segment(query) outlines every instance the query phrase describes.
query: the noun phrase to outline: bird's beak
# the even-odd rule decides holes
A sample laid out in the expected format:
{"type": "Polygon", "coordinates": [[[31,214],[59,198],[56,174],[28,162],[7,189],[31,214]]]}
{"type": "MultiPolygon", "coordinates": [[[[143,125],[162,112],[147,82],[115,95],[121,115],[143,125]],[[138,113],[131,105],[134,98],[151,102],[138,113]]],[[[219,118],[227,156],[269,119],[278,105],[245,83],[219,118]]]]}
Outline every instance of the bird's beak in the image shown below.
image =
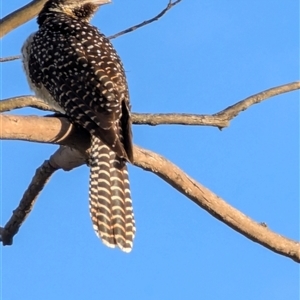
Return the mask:
{"type": "Polygon", "coordinates": [[[111,0],[91,0],[89,1],[96,5],[102,5],[111,3],[111,0]]]}

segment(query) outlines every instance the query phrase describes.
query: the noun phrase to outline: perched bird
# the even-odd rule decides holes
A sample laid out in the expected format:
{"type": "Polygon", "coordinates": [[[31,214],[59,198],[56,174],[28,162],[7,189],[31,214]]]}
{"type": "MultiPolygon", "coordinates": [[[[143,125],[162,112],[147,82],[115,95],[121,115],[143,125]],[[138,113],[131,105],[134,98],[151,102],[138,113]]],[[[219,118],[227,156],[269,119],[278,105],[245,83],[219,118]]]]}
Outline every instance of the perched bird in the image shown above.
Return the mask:
{"type": "Polygon", "coordinates": [[[129,95],[125,73],[121,60],[109,40],[95,27],[89,23],[92,16],[102,4],[109,2],[108,0],[48,0],[39,14],[37,20],[40,29],[29,36],[22,48],[23,65],[30,86],[36,95],[57,111],[64,113],[70,120],[86,129],[91,135],[91,146],[89,162],[90,170],[89,195],[89,203],[91,219],[96,233],[108,247],[118,246],[122,251],[131,252],[135,232],[135,227],[126,162],[133,162],[133,155],[129,95]]]}

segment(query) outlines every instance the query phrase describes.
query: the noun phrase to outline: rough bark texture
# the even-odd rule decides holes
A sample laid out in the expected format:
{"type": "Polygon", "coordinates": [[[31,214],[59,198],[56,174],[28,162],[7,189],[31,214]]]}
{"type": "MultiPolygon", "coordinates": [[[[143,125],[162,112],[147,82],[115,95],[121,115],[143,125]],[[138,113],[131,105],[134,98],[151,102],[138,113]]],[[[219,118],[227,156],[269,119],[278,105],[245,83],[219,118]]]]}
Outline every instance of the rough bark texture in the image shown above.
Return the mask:
{"type": "MultiPolygon", "coordinates": [[[[219,220],[250,239],[277,253],[288,257],[300,263],[300,244],[275,233],[270,230],[265,226],[256,222],[228,204],[222,199],[193,179],[169,161],[156,153],[134,146],[134,165],[154,173],[191,200],[219,220]]],[[[64,118],[52,118],[16,116],[1,116],[0,121],[5,129],[1,138],[6,139],[6,138],[36,142],[51,143],[66,145],[73,147],[77,147],[76,141],[80,141],[79,151],[69,147],[60,148],[50,159],[50,164],[54,170],[61,168],[65,170],[70,170],[85,163],[89,146],[89,139],[85,132],[75,128],[64,118]],[[44,131],[36,130],[38,124],[44,131]]],[[[2,238],[3,244],[11,244],[13,235],[17,233],[18,229],[28,214],[38,194],[48,179],[43,170],[43,165],[38,170],[22,199],[19,206],[9,221],[2,230],[2,238]]],[[[49,177],[53,174],[50,172],[49,177]]]]}
{"type": "MultiPolygon", "coordinates": [[[[25,192],[18,207],[13,213],[11,218],[4,227],[0,229],[0,235],[3,245],[8,245],[12,244],[14,236],[30,212],[39,194],[51,176],[56,170],[61,169],[68,171],[86,163],[90,141],[89,133],[70,124],[67,119],[55,117],[31,117],[7,115],[0,115],[1,133],[1,139],[19,140],[62,145],[55,153],[38,168],[28,188],[25,192]]],[[[279,235],[269,230],[265,224],[261,224],[254,221],[228,204],[226,202],[190,177],[172,163],[156,153],[134,146],[134,164],[143,169],[154,173],[216,218],[253,241],[258,243],[275,252],[290,258],[300,263],[300,247],[299,243],[279,235]]],[[[240,113],[251,106],[276,95],[300,89],[300,82],[294,82],[270,89],[247,98],[213,115],[161,114],[133,114],[132,118],[134,124],[146,124],[151,125],[172,124],[214,126],[221,129],[230,125],[230,121],[240,113]]],[[[14,29],[36,16],[47,0],[35,0],[2,19],[0,25],[0,37],[4,36],[14,29]]],[[[0,102],[0,113],[23,107],[33,107],[44,110],[51,109],[33,96],[22,96],[4,100],[0,102]]],[[[131,27],[109,38],[113,38],[132,31],[157,20],[182,0],[170,1],[165,9],[159,14],[153,18],[131,27]]],[[[0,62],[10,61],[16,57],[6,59],[1,59],[0,62]]]]}

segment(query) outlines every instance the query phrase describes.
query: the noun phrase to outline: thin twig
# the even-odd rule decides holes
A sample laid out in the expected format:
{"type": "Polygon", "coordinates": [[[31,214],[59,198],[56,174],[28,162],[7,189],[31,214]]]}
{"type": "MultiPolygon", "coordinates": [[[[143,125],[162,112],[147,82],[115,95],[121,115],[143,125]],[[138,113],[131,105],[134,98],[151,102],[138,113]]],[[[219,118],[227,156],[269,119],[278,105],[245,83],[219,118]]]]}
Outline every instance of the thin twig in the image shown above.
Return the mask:
{"type": "Polygon", "coordinates": [[[286,84],[272,88],[266,90],[253,95],[243,100],[238,102],[233,105],[228,107],[222,111],[221,111],[217,113],[213,115],[215,116],[221,116],[224,118],[228,119],[232,119],[237,116],[240,112],[244,111],[254,104],[257,104],[265,100],[278,95],[300,89],[300,81],[290,83],[286,84]]]}
{"type": "Polygon", "coordinates": [[[173,2],[170,0],[166,7],[157,15],[154,17],[150,19],[126,29],[120,32],[115,34],[108,37],[108,39],[113,39],[133,31],[139,28],[149,24],[160,19],[163,15],[180,2],[183,0],[178,0],[174,2],[173,2]]]}
{"type": "Polygon", "coordinates": [[[210,126],[220,128],[220,129],[229,126],[229,121],[224,119],[222,116],[207,115],[197,114],[173,113],[164,113],[166,114],[159,113],[155,114],[139,113],[132,113],[132,123],[136,125],[148,125],[152,126],[163,125],[181,125],[204,126],[210,126]]]}
{"type": "Polygon", "coordinates": [[[12,56],[4,57],[0,58],[0,63],[5,62],[12,61],[16,60],[21,59],[21,55],[16,55],[12,56]]]}
{"type": "MultiPolygon", "coordinates": [[[[0,30],[2,33],[1,37],[3,36],[15,28],[22,24],[21,21],[22,19],[24,24],[25,23],[36,15],[41,8],[45,1],[46,0],[36,0],[21,8],[12,13],[1,20],[0,30]],[[31,12],[28,16],[27,12],[31,12]],[[20,20],[20,15],[22,17],[20,20]]],[[[166,7],[157,15],[154,17],[139,24],[133,26],[115,34],[108,37],[109,39],[113,39],[133,31],[151,23],[158,20],[165,14],[173,7],[183,0],[178,0],[174,2],[170,0],[166,7]]],[[[12,56],[0,58],[0,63],[5,62],[21,59],[21,55],[15,55],[17,56],[12,56]]]]}
{"type": "Polygon", "coordinates": [[[7,112],[12,110],[17,109],[28,107],[35,108],[40,109],[38,110],[51,111],[51,107],[46,104],[40,99],[32,95],[28,95],[26,96],[19,96],[1,100],[0,103],[0,112],[7,112]]]}

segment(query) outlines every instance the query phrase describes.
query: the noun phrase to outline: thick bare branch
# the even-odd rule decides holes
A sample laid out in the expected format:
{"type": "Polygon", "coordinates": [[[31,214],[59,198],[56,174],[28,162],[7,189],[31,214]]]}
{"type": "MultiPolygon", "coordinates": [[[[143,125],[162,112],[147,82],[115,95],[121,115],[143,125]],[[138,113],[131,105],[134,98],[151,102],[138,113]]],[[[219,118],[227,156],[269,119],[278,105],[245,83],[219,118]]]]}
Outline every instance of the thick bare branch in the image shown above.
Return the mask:
{"type": "Polygon", "coordinates": [[[292,240],[286,238],[273,232],[265,226],[251,219],[227,203],[215,194],[190,177],[175,165],[161,156],[150,151],[135,146],[134,158],[135,157],[134,164],[146,170],[154,173],[190,199],[213,216],[248,238],[277,253],[288,257],[299,263],[300,261],[300,244],[292,240]]]}
{"type": "Polygon", "coordinates": [[[42,190],[51,176],[56,170],[49,162],[50,161],[45,161],[40,168],[37,169],[35,174],[28,188],[25,192],[20,202],[18,207],[13,211],[13,215],[4,227],[0,231],[0,240],[4,246],[7,245],[12,245],[13,241],[13,237],[18,231],[20,227],[27,217],[31,211],[36,200],[39,194],[42,190]]]}
{"type": "MultiPolygon", "coordinates": [[[[254,221],[228,204],[223,200],[190,177],[169,161],[157,154],[139,147],[135,146],[134,151],[134,164],[148,171],[153,172],[205,210],[212,215],[235,230],[252,240],[277,253],[290,258],[297,262],[300,262],[300,245],[296,242],[279,235],[273,232],[266,227],[254,221]]],[[[57,118],[43,118],[41,117],[33,122],[27,119],[34,118],[32,117],[13,116],[18,119],[10,119],[6,116],[2,116],[4,128],[11,126],[17,131],[14,135],[14,139],[33,140],[38,136],[32,136],[33,132],[37,131],[36,126],[37,123],[46,128],[53,127],[43,134],[43,142],[55,143],[61,143],[57,138],[61,136],[68,136],[70,126],[62,126],[61,120],[57,122],[57,118]],[[19,126],[15,126],[15,124],[8,124],[17,122],[19,126]]],[[[74,159],[73,153],[66,147],[63,161],[70,160],[74,163],[68,169],[84,163],[84,156],[74,159]]],[[[82,141],[82,133],[73,128],[72,135],[74,140],[82,141]]],[[[87,143],[83,148],[87,149],[90,145],[87,143]]],[[[54,166],[59,167],[59,162],[54,166]]],[[[9,131],[5,130],[4,135],[9,131]]],[[[64,145],[67,140],[63,140],[64,145]]],[[[63,121],[67,123],[67,119],[63,121]]]]}
{"type": "MultiPolygon", "coordinates": [[[[182,114],[150,114],[132,113],[132,119],[133,123],[139,125],[153,125],[151,126],[160,125],[172,124],[187,125],[210,126],[217,127],[221,129],[230,125],[230,121],[241,112],[253,105],[280,94],[300,89],[300,82],[293,82],[266,90],[242,100],[231,106],[219,112],[212,115],[182,114]]],[[[0,101],[0,112],[10,111],[11,110],[28,106],[38,108],[45,110],[52,110],[37,98],[33,96],[21,96],[0,101]]]]}
{"type": "Polygon", "coordinates": [[[138,29],[151,23],[158,20],[169,11],[169,10],[182,1],[183,0],[178,0],[174,2],[171,1],[173,0],[170,0],[166,7],[162,10],[159,14],[152,18],[136,25],[130,27],[122,31],[108,37],[109,39],[113,39],[125,34],[126,34],[138,29]]]}
{"type": "MultiPolygon", "coordinates": [[[[32,1],[26,5],[18,9],[0,20],[0,39],[11,31],[27,22],[36,16],[40,11],[46,2],[48,0],[36,0],[32,1]]],[[[17,58],[0,58],[0,62],[17,59],[20,57],[15,57],[17,58]]],[[[108,0],[104,2],[103,1],[102,5],[110,2],[110,0],[108,0]]]]}
{"type": "Polygon", "coordinates": [[[7,140],[19,140],[63,145],[67,145],[79,149],[85,154],[86,146],[90,141],[90,136],[88,132],[81,128],[77,128],[74,124],[70,124],[67,118],[27,116],[5,115],[0,115],[0,125],[1,123],[0,139],[7,140]],[[78,140],[78,129],[81,133],[80,140],[78,140]]]}
{"type": "Polygon", "coordinates": [[[2,19],[1,18],[0,25],[0,39],[11,31],[35,17],[39,12],[40,11],[47,0],[35,0],[13,12],[2,19]]]}
{"type": "Polygon", "coordinates": [[[13,212],[13,214],[9,220],[3,228],[0,227],[0,240],[4,246],[7,245],[12,245],[13,241],[13,237],[18,233],[19,229],[27,217],[30,213],[36,201],[39,194],[42,190],[54,172],[61,169],[68,171],[85,163],[86,161],[86,155],[84,155],[79,151],[75,149],[69,147],[61,146],[56,152],[37,169],[35,174],[32,180],[24,194],[17,208],[13,212]]]}

